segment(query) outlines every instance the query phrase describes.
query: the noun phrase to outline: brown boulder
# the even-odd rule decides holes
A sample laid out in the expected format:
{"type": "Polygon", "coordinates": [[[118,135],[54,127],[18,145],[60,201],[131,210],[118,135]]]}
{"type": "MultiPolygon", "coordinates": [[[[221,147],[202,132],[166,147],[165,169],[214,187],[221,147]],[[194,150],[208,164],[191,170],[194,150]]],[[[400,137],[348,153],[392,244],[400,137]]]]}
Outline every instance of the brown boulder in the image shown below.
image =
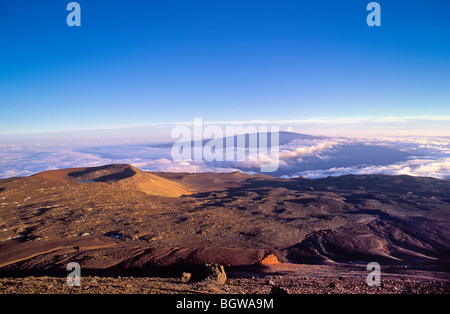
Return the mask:
{"type": "Polygon", "coordinates": [[[190,281],[192,275],[190,274],[192,273],[183,272],[180,280],[181,280],[182,283],[186,283],[190,281]]]}
{"type": "Polygon", "coordinates": [[[226,283],[227,277],[224,268],[224,266],[216,264],[205,264],[200,266],[199,266],[196,272],[195,276],[193,276],[192,281],[202,282],[207,283],[214,283],[222,285],[226,283]]]}

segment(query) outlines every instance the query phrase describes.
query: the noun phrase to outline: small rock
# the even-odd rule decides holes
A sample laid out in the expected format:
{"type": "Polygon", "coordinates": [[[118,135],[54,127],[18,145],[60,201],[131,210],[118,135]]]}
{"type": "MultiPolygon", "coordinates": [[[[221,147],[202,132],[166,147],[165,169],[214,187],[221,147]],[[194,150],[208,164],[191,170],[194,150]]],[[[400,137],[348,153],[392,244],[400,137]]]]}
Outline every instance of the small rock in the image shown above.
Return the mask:
{"type": "Polygon", "coordinates": [[[260,261],[260,264],[265,265],[275,265],[279,264],[279,262],[276,256],[272,253],[268,255],[260,261]]]}
{"type": "Polygon", "coordinates": [[[227,278],[223,265],[211,264],[204,264],[198,268],[192,280],[195,281],[202,281],[208,283],[214,283],[222,285],[226,282],[227,278]]]}
{"type": "Polygon", "coordinates": [[[339,286],[337,283],[333,282],[332,282],[327,286],[330,288],[338,288],[339,286]]]}
{"type": "Polygon", "coordinates": [[[271,293],[272,294],[289,294],[289,290],[286,288],[278,286],[272,286],[271,293]]]}
{"type": "Polygon", "coordinates": [[[192,275],[190,274],[192,273],[183,272],[181,278],[181,282],[186,283],[190,281],[192,275]]]}

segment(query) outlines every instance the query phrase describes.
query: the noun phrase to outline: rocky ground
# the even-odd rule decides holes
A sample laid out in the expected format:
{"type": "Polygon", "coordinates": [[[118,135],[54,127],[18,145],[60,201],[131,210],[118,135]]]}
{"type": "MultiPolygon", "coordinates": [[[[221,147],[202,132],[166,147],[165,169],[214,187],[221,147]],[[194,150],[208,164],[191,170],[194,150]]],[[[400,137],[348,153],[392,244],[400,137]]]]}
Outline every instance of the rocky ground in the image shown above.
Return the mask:
{"type": "Polygon", "coordinates": [[[263,278],[229,278],[224,285],[213,283],[183,283],[179,278],[133,277],[100,277],[94,276],[82,277],[80,286],[68,286],[65,278],[42,276],[44,277],[0,278],[0,294],[7,294],[125,294],[240,294],[269,294],[273,293],[304,294],[429,294],[450,294],[450,282],[437,280],[418,280],[405,278],[393,279],[384,279],[379,287],[375,286],[371,287],[365,282],[365,278],[347,277],[282,277],[278,276],[263,278]]]}
{"type": "Polygon", "coordinates": [[[102,167],[53,171],[29,177],[0,179],[0,293],[269,293],[273,292],[306,293],[448,293],[449,289],[450,181],[418,177],[372,175],[332,177],[317,180],[297,179],[286,180],[260,175],[251,176],[240,172],[225,174],[145,173],[129,165],[111,165],[102,167]],[[257,265],[271,254],[280,262],[272,273],[259,269],[252,273],[231,274],[224,285],[184,282],[172,274],[188,271],[183,265],[221,264],[228,268],[257,265]],[[353,267],[339,268],[339,265],[366,265],[370,262],[377,262],[385,268],[414,268],[422,272],[399,273],[383,279],[381,287],[368,287],[365,280],[367,273],[355,275],[353,267]],[[79,263],[83,271],[82,287],[68,287],[65,282],[66,266],[70,261],[79,263]]]}

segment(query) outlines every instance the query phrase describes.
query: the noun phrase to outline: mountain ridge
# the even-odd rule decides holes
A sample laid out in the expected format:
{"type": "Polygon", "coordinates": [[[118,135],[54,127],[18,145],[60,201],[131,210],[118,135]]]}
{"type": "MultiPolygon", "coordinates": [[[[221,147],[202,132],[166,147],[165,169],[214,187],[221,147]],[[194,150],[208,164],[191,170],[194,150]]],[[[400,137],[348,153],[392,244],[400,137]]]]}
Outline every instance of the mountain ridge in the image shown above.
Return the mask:
{"type": "MultiPolygon", "coordinates": [[[[233,143],[235,147],[249,147],[250,136],[255,135],[258,137],[256,143],[259,148],[259,138],[260,134],[266,134],[267,142],[267,146],[271,146],[271,133],[278,133],[279,137],[279,145],[285,145],[290,143],[295,140],[300,139],[306,140],[315,139],[324,139],[328,137],[322,136],[317,136],[306,134],[293,132],[283,131],[278,132],[264,132],[246,133],[235,135],[216,138],[212,138],[204,139],[197,141],[192,141],[182,142],[183,145],[187,145],[189,142],[191,147],[194,147],[196,144],[203,147],[211,140],[218,140],[222,139],[223,147],[226,147],[227,142],[233,143]],[[244,136],[245,142],[244,146],[242,146],[238,140],[242,136],[244,136]],[[229,139],[233,139],[232,141],[229,139]]],[[[148,147],[171,148],[175,142],[171,142],[169,143],[162,143],[158,144],[148,145],[148,147]]]]}

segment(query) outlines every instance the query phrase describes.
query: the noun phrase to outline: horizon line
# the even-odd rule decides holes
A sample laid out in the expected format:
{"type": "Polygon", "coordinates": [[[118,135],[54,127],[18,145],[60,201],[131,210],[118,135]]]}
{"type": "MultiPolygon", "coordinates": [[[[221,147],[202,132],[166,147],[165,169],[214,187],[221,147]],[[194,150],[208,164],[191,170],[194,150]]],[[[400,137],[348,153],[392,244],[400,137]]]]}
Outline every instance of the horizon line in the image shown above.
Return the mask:
{"type": "MultiPolygon", "coordinates": [[[[237,121],[202,121],[202,124],[208,125],[212,124],[229,125],[265,124],[270,125],[279,124],[283,125],[290,124],[311,124],[311,123],[336,125],[343,124],[360,124],[365,122],[368,123],[405,123],[418,120],[439,122],[450,121],[450,116],[438,116],[428,115],[410,116],[371,116],[349,117],[317,117],[301,119],[279,120],[263,120],[261,119],[237,121]]],[[[50,133],[69,132],[102,131],[128,129],[143,127],[154,127],[182,125],[194,125],[194,119],[191,121],[165,122],[156,122],[133,124],[129,124],[104,126],[95,126],[79,128],[74,128],[47,130],[35,130],[13,131],[0,131],[0,135],[42,134],[50,133]]]]}

